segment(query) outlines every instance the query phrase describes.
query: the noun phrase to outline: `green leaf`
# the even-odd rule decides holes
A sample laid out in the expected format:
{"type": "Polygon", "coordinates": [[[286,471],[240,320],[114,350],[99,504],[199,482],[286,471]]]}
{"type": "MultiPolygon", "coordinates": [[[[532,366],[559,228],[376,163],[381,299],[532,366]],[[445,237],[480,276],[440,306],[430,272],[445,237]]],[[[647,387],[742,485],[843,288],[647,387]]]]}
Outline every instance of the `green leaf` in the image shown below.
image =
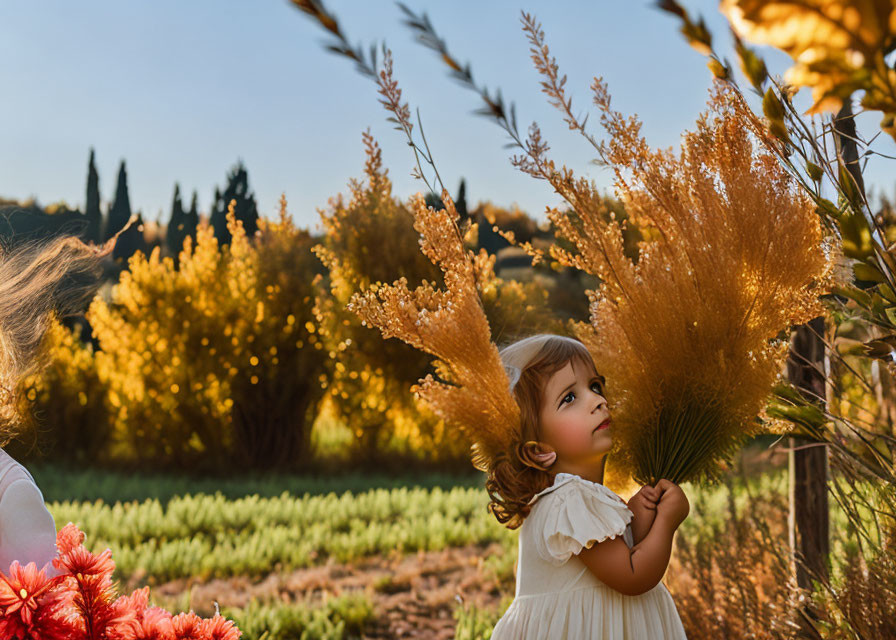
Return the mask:
{"type": "Polygon", "coordinates": [[[824,413],[819,407],[807,403],[799,405],[787,405],[779,403],[773,403],[767,407],[766,412],[769,416],[789,421],[806,427],[809,434],[816,436],[822,431],[827,419],[824,413]]]}
{"type": "Polygon", "coordinates": [[[820,215],[826,216],[835,221],[839,221],[842,215],[842,213],[838,207],[833,204],[830,200],[823,198],[817,198],[816,201],[817,207],[816,212],[820,215]]]}
{"type": "Polygon", "coordinates": [[[866,349],[865,345],[862,341],[846,338],[839,337],[835,343],[835,348],[837,352],[844,356],[862,356],[866,355],[866,349]]]}
{"type": "Polygon", "coordinates": [[[885,311],[885,315],[889,322],[896,328],[896,307],[888,307],[883,311],[885,311]]]}
{"type": "MultiPolygon", "coordinates": [[[[754,51],[745,46],[738,40],[736,47],[743,71],[755,88],[760,89],[767,77],[767,70],[764,61],[756,55],[754,51]]],[[[783,118],[783,108],[780,115],[777,119],[783,118]]]]}
{"type": "Polygon", "coordinates": [[[847,199],[853,206],[855,210],[861,209],[862,203],[862,198],[854,178],[845,165],[841,163],[839,166],[839,181],[841,190],[847,199]]]}
{"type": "Polygon", "coordinates": [[[799,427],[793,430],[792,435],[822,440],[824,439],[825,426],[828,420],[822,408],[808,400],[793,384],[785,380],[774,385],[765,413],[771,417],[788,421],[799,427]]]}
{"type": "Polygon", "coordinates": [[[879,282],[885,282],[885,277],[877,268],[865,263],[860,262],[853,265],[853,270],[857,279],[861,280],[879,282]]]}
{"type": "Polygon", "coordinates": [[[870,309],[872,305],[872,299],[870,295],[864,291],[855,287],[838,287],[832,287],[832,292],[838,295],[845,297],[854,301],[862,307],[870,309]]]}
{"type": "Polygon", "coordinates": [[[686,15],[683,19],[684,23],[680,29],[680,31],[686,38],[691,46],[696,50],[702,54],[708,56],[712,54],[712,40],[710,32],[708,30],[702,17],[699,18],[697,23],[692,22],[686,15]]]}
{"type": "Polygon", "coordinates": [[[848,256],[860,260],[866,260],[874,254],[871,239],[871,235],[864,216],[854,213],[846,213],[839,218],[838,225],[841,231],[843,253],[848,256]]]}
{"type": "Polygon", "coordinates": [[[801,393],[791,384],[787,382],[780,382],[775,384],[772,390],[772,395],[775,397],[780,398],[794,402],[803,402],[801,393]]]}
{"type": "Polygon", "coordinates": [[[769,132],[785,144],[791,144],[789,133],[783,121],[784,120],[778,120],[770,119],[769,124],[769,132]]]}
{"type": "Polygon", "coordinates": [[[770,86],[765,92],[762,103],[763,112],[770,120],[777,121],[783,121],[784,115],[784,108],[774,91],[774,87],[770,86]]]}
{"type": "Polygon", "coordinates": [[[714,57],[710,57],[707,63],[707,66],[713,75],[721,80],[728,80],[730,77],[729,69],[714,57]]]}
{"type": "Polygon", "coordinates": [[[878,287],[879,293],[889,302],[896,306],[896,294],[891,287],[887,284],[883,284],[878,287]]]}
{"type": "Polygon", "coordinates": [[[824,174],[822,168],[814,163],[808,161],[806,166],[806,170],[812,180],[818,183],[822,178],[824,174]]]}

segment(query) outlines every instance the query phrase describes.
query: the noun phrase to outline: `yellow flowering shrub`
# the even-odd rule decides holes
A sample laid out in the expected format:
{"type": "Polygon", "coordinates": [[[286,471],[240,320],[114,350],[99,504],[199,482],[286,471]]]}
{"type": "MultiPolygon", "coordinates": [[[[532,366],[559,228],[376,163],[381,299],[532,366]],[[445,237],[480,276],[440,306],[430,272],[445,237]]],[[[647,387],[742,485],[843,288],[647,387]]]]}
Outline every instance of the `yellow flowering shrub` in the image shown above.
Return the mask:
{"type": "Polygon", "coordinates": [[[288,467],[309,458],[310,428],[323,392],[320,379],[326,359],[311,312],[317,288],[309,232],[295,228],[287,215],[283,200],[279,222],[260,221],[260,231],[251,243],[230,211],[231,244],[220,249],[209,225],[199,225],[195,248],[187,238],[179,258],[179,269],[156,248],[148,257],[136,253],[113,291],[111,303],[96,298],[87,313],[102,349],[96,356],[100,375],[106,381],[114,417],[112,455],[152,461],[154,465],[190,465],[216,469],[288,467]]]}

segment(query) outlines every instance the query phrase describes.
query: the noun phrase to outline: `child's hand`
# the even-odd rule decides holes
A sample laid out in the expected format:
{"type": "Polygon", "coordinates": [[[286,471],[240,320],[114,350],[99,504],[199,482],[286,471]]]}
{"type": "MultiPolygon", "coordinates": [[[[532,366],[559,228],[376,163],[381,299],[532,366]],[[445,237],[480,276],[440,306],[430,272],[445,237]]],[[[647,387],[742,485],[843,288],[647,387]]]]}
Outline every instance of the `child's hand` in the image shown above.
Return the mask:
{"type": "Polygon", "coordinates": [[[653,524],[656,514],[657,503],[661,493],[659,489],[645,484],[628,502],[627,505],[633,515],[632,522],[632,533],[634,544],[638,544],[646,535],[653,524]]]}
{"type": "Polygon", "coordinates": [[[635,494],[631,497],[627,504],[629,508],[636,517],[641,516],[652,519],[656,514],[657,504],[660,498],[661,492],[660,490],[649,485],[645,485],[635,494]]]}
{"type": "Polygon", "coordinates": [[[672,526],[676,528],[682,523],[689,513],[689,501],[681,488],[677,485],[666,479],[662,479],[657,483],[656,488],[662,492],[657,507],[657,514],[662,517],[667,519],[672,526]]]}

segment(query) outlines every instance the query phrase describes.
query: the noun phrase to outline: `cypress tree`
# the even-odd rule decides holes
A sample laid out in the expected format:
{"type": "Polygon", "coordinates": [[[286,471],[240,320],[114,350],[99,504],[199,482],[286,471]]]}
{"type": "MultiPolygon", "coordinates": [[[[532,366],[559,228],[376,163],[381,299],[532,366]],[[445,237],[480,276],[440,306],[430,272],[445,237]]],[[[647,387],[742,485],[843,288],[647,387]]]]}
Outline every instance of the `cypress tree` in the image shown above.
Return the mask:
{"type": "Polygon", "coordinates": [[[189,236],[193,238],[195,245],[196,231],[199,223],[198,206],[198,196],[196,191],[194,189],[192,196],[191,206],[189,211],[185,215],[184,229],[185,233],[185,237],[189,236]]]}
{"type": "Polygon", "coordinates": [[[258,215],[254,194],[249,192],[247,171],[240,160],[237,165],[228,176],[228,182],[223,194],[216,188],[215,199],[210,217],[214,234],[220,245],[229,244],[232,236],[226,227],[226,214],[231,200],[236,200],[235,215],[237,220],[241,220],[247,236],[251,238],[258,229],[257,221],[258,215]]]}
{"type": "Polygon", "coordinates": [[[129,199],[127,183],[127,174],[124,160],[122,160],[119,171],[115,199],[109,211],[106,228],[105,241],[113,236],[126,225],[131,216],[131,209],[129,199]]]}
{"type": "MultiPolygon", "coordinates": [[[[463,223],[469,215],[466,202],[465,193],[466,192],[465,179],[461,178],[457,195],[454,199],[455,208],[459,217],[459,223],[463,223]]],[[[425,204],[437,211],[445,208],[440,195],[431,191],[425,195],[424,200],[425,204]]]]}
{"type": "Polygon", "coordinates": [[[178,264],[179,258],[179,254],[183,247],[183,242],[186,235],[185,225],[186,221],[186,214],[183,208],[179,186],[176,182],[173,199],[171,216],[166,231],[166,243],[169,253],[173,258],[176,266],[178,264]]]}
{"type": "Polygon", "coordinates": [[[462,178],[459,185],[458,194],[455,200],[455,207],[459,217],[459,221],[462,223],[469,217],[465,195],[466,187],[464,178],[462,178]]]}
{"type": "Polygon", "coordinates": [[[99,243],[101,239],[101,234],[102,214],[100,208],[100,201],[98,173],[95,166],[95,153],[93,148],[90,148],[85,210],[85,215],[87,222],[83,237],[87,242],[99,243]]]}

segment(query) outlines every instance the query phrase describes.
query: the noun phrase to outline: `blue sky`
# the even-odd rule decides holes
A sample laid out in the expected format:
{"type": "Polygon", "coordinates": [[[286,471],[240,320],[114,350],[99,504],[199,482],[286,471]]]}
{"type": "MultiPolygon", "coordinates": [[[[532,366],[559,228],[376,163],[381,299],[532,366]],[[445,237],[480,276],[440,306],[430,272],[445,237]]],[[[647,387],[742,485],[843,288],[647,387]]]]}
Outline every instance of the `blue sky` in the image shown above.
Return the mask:
{"type": "MultiPolygon", "coordinates": [[[[5,0],[0,6],[2,72],[6,95],[0,103],[0,197],[35,198],[43,204],[61,200],[83,208],[89,148],[95,147],[103,201],[112,199],[119,160],[127,161],[131,204],[149,220],[168,220],[175,181],[187,195],[197,189],[201,212],[207,212],[215,189],[240,157],[245,164],[263,216],[275,215],[282,191],[297,225],[318,229],[318,208],[325,208],[329,198],[347,190],[347,180],[361,175],[364,159],[361,134],[368,126],[380,145],[398,196],[407,197],[425,186],[410,176],[415,161],[403,135],[387,122],[373,82],[355,71],[350,61],[324,51],[325,32],[284,0],[101,1],[5,0]]],[[[533,13],[541,23],[579,114],[590,109],[589,84],[597,74],[607,79],[616,109],[640,115],[648,141],[655,146],[677,145],[681,131],[690,128],[706,100],[710,79],[704,57],[685,44],[674,18],[639,0],[541,3],[406,0],[415,11],[425,10],[458,59],[471,62],[476,83],[501,89],[506,102],[515,101],[521,134],[533,120],[539,123],[555,158],[609,188],[609,171],[592,165],[592,151],[583,138],[569,131],[540,88],[520,23],[520,9],[533,13]]],[[[505,133],[489,119],[471,113],[480,107],[478,97],[449,78],[434,53],[416,43],[395,3],[354,0],[326,0],[353,44],[387,43],[395,58],[395,75],[412,109],[420,108],[424,130],[442,176],[452,193],[465,176],[469,204],[488,199],[502,207],[516,204],[541,221],[546,207],[561,203],[550,187],[512,168],[505,133]]],[[[702,13],[726,54],[732,50],[716,1],[683,1],[692,13],[702,13]]],[[[867,173],[870,183],[893,194],[892,160],[874,158],[867,173]]],[[[789,60],[780,53],[764,51],[773,71],[782,72],[789,60]]],[[[862,131],[876,133],[878,113],[860,117],[862,131]]],[[[896,156],[895,144],[880,137],[875,149],[896,156]]]]}

